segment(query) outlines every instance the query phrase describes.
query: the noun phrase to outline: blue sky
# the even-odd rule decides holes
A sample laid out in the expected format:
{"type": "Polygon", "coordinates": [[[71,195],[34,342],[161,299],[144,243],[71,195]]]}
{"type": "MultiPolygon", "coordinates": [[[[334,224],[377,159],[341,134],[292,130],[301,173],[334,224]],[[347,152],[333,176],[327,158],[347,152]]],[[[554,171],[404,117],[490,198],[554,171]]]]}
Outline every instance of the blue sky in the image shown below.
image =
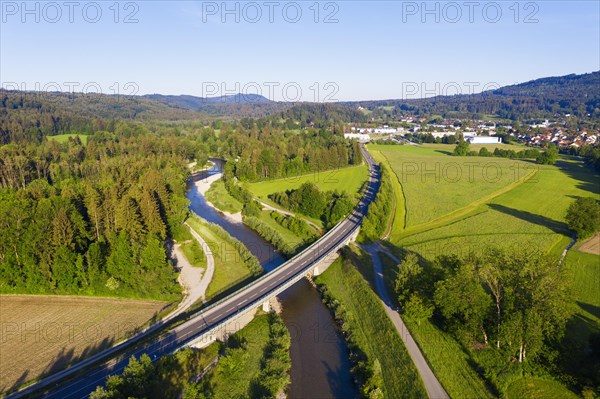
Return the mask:
{"type": "Polygon", "coordinates": [[[17,85],[28,90],[57,87],[63,91],[99,90],[106,93],[221,95],[237,91],[262,94],[274,100],[322,101],[425,97],[437,94],[463,93],[550,76],[600,70],[600,3],[596,1],[476,2],[470,7],[466,2],[346,1],[328,2],[286,1],[227,2],[225,7],[233,12],[226,13],[222,2],[158,1],[116,2],[112,1],[75,1],[72,7],[62,1],[25,3],[2,0],[1,5],[0,56],[0,80],[7,89],[17,85]]]}

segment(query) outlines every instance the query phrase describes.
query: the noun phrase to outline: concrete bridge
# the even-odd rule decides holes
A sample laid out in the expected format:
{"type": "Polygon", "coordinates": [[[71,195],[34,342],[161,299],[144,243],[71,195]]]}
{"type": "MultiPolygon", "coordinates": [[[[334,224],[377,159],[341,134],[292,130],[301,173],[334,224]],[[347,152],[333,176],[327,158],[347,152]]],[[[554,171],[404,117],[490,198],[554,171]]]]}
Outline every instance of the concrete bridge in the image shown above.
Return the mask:
{"type": "Polygon", "coordinates": [[[369,166],[370,171],[369,184],[360,202],[348,216],[312,245],[277,268],[223,299],[191,315],[188,320],[159,335],[158,332],[167,330],[169,324],[157,325],[112,348],[106,350],[51,376],[45,378],[27,388],[7,396],[7,398],[38,397],[65,399],[86,398],[99,385],[103,385],[107,376],[123,372],[131,356],[138,357],[147,353],[153,360],[187,346],[203,346],[240,328],[244,319],[251,318],[257,308],[267,305],[270,300],[304,277],[321,274],[338,255],[338,251],[355,238],[370,203],[375,199],[380,183],[380,174],[379,167],[367,151],[362,147],[363,155],[369,166]]]}

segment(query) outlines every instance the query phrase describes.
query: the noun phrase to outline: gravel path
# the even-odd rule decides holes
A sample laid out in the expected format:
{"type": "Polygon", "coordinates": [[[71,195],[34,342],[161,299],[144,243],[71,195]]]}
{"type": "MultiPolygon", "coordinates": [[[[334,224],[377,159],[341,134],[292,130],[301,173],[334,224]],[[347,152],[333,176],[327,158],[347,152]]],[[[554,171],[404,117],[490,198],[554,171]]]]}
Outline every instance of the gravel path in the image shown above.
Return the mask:
{"type": "Polygon", "coordinates": [[[385,250],[377,244],[372,244],[367,246],[363,247],[370,255],[373,261],[375,280],[377,290],[386,312],[398,331],[417,369],[426,388],[429,398],[434,399],[449,399],[448,395],[439,381],[430,368],[426,360],[400,316],[393,308],[392,302],[385,286],[383,275],[383,267],[377,250],[385,250]]]}
{"type": "Polygon", "coordinates": [[[198,234],[186,223],[192,235],[198,242],[202,248],[206,258],[206,269],[192,265],[185,256],[180,248],[181,244],[176,244],[174,248],[174,252],[180,272],[178,279],[179,283],[184,287],[184,298],[179,304],[176,310],[163,319],[166,321],[184,312],[199,300],[206,301],[205,294],[214,274],[214,257],[206,241],[198,234]]]}

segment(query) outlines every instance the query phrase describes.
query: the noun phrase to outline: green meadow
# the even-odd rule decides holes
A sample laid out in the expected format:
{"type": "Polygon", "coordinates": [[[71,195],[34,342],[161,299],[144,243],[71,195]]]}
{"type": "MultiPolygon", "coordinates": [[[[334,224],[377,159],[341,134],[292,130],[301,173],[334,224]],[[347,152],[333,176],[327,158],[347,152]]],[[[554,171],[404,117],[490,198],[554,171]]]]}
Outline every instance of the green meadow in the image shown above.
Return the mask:
{"type": "Polygon", "coordinates": [[[357,193],[361,188],[368,177],[368,167],[364,165],[312,173],[299,176],[279,179],[270,181],[253,183],[249,184],[248,188],[253,195],[266,202],[269,195],[278,192],[295,189],[307,182],[311,182],[318,186],[321,191],[330,191],[337,190],[353,194],[357,193]]]}
{"type": "Polygon", "coordinates": [[[211,184],[209,190],[205,193],[205,198],[218,209],[222,211],[227,212],[234,214],[239,212],[243,209],[243,204],[229,194],[225,187],[223,180],[220,179],[215,181],[211,184]]]}
{"type": "MultiPolygon", "coordinates": [[[[566,210],[577,197],[592,197],[600,200],[600,176],[575,159],[561,157],[554,166],[543,166],[527,161],[477,157],[453,157],[442,145],[416,146],[398,146],[370,145],[369,149],[376,159],[387,164],[396,174],[394,186],[397,207],[389,241],[390,248],[399,255],[402,249],[416,252],[426,260],[431,260],[440,255],[456,254],[460,256],[484,251],[491,247],[512,250],[534,249],[558,257],[571,241],[571,234],[565,221],[566,210]],[[459,169],[471,168],[467,179],[455,179],[446,172],[459,169]],[[499,172],[497,177],[485,174],[486,168],[499,172]]],[[[589,336],[600,331],[600,256],[577,251],[578,244],[567,253],[563,264],[572,276],[573,307],[574,313],[567,329],[566,343],[573,349],[563,360],[563,370],[582,379],[599,365],[589,352],[589,336]]],[[[481,354],[469,353],[431,321],[424,322],[419,326],[407,320],[408,326],[438,377],[452,397],[486,396],[484,384],[480,383],[474,366],[481,354]]],[[[558,382],[549,378],[524,377],[508,383],[501,393],[504,398],[574,397],[572,392],[558,382]]],[[[389,290],[392,292],[397,266],[387,258],[385,275],[389,290]]]]}
{"type": "Polygon", "coordinates": [[[207,300],[246,279],[251,277],[252,273],[235,247],[212,231],[207,224],[194,217],[187,219],[187,222],[191,228],[204,238],[208,245],[214,258],[215,265],[214,274],[206,292],[206,298],[207,300]]]}

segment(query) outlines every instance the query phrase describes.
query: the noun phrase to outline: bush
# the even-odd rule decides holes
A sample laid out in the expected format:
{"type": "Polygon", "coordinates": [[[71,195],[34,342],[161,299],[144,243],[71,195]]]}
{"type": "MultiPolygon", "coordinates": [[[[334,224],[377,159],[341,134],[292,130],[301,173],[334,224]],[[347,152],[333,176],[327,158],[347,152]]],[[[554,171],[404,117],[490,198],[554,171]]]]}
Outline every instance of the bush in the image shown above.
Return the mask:
{"type": "Polygon", "coordinates": [[[540,164],[547,165],[554,165],[558,157],[558,149],[553,145],[549,145],[544,152],[539,155],[536,159],[536,162],[540,164]]]}
{"type": "Polygon", "coordinates": [[[393,188],[389,172],[385,165],[381,165],[381,185],[376,198],[369,206],[367,214],[360,229],[359,236],[359,241],[364,242],[369,242],[377,240],[381,238],[388,227],[394,202],[394,195],[393,188]]]}
{"type": "Polygon", "coordinates": [[[566,219],[571,230],[575,231],[578,239],[587,238],[600,228],[600,204],[593,198],[588,197],[586,198],[579,198],[573,203],[569,207],[567,211],[566,219]]]}

